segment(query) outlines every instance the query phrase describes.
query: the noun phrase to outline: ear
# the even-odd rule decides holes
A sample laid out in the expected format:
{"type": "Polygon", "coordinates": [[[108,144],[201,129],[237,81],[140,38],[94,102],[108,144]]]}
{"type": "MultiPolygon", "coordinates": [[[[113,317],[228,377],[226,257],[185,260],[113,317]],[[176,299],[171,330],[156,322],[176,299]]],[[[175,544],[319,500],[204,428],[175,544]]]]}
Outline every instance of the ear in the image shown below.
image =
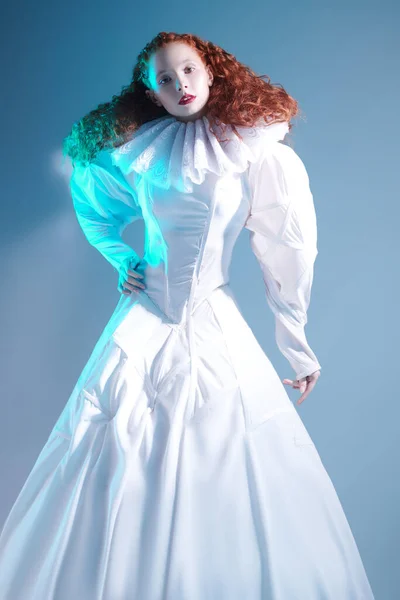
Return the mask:
{"type": "Polygon", "coordinates": [[[206,68],[208,75],[208,84],[211,86],[213,82],[214,77],[213,76],[211,69],[209,65],[208,64],[206,68]]]}
{"type": "Polygon", "coordinates": [[[157,98],[152,90],[146,90],[145,92],[146,96],[152,100],[157,106],[162,106],[161,102],[157,98]]]}

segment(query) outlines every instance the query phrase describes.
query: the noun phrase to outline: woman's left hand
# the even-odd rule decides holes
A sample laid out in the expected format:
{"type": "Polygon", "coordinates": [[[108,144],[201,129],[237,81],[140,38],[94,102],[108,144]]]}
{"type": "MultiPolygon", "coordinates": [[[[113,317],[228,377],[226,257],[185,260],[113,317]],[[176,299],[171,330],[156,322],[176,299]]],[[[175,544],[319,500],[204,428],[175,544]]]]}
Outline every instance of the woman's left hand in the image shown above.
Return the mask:
{"type": "Polygon", "coordinates": [[[301,404],[313,389],[322,371],[318,370],[313,373],[299,380],[283,379],[283,383],[291,386],[296,389],[299,389],[302,395],[297,402],[297,404],[301,404]]]}

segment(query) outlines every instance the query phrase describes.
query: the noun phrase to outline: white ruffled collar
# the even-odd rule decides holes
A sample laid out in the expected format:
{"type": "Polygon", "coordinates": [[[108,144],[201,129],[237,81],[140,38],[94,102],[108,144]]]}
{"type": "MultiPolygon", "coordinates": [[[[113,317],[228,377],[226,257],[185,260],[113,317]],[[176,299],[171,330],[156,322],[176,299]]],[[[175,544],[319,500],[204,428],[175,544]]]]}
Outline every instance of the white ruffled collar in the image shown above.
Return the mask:
{"type": "Polygon", "coordinates": [[[132,139],[112,151],[111,156],[113,164],[118,166],[125,175],[133,170],[147,178],[157,186],[167,189],[172,186],[180,191],[193,192],[193,184],[202,184],[208,171],[220,176],[228,173],[245,171],[249,163],[255,161],[265,143],[282,140],[289,130],[287,122],[257,125],[253,127],[236,127],[243,139],[241,141],[229,125],[223,135],[221,129],[214,127],[220,138],[227,141],[219,142],[209,129],[209,120],[204,116],[193,121],[183,122],[172,116],[167,115],[143,124],[133,135],[132,139]]]}

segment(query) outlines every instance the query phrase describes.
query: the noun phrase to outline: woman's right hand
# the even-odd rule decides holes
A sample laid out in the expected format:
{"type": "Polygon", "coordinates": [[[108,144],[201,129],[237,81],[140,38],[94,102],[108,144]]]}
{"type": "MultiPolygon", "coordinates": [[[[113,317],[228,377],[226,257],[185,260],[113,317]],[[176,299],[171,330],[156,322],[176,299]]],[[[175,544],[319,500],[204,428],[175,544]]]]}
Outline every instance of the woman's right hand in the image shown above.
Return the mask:
{"type": "Polygon", "coordinates": [[[132,292],[137,293],[141,289],[146,289],[144,284],[141,280],[145,277],[137,271],[141,261],[138,262],[133,270],[131,267],[131,262],[135,265],[136,260],[129,258],[122,263],[119,272],[118,292],[128,295],[132,292]]]}

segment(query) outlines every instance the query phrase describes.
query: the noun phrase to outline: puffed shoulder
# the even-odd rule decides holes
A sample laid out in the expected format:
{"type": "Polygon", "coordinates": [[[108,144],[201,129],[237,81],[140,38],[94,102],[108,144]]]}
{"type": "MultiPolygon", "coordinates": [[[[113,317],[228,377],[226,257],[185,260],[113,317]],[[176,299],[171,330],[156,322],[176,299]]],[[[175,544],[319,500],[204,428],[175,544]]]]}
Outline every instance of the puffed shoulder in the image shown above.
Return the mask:
{"type": "Polygon", "coordinates": [[[88,163],[75,163],[71,176],[70,183],[71,191],[78,190],[85,193],[86,196],[96,208],[100,214],[105,214],[106,205],[119,201],[130,206],[137,203],[136,192],[123,175],[120,169],[113,163],[110,152],[104,150],[99,152],[94,160],[88,163]]]}
{"type": "Polygon", "coordinates": [[[250,165],[249,170],[250,178],[256,178],[262,169],[264,174],[273,173],[280,178],[282,184],[285,185],[291,180],[296,181],[302,184],[309,185],[309,177],[305,165],[300,157],[290,146],[280,143],[271,143],[262,145],[258,158],[250,165]]]}

